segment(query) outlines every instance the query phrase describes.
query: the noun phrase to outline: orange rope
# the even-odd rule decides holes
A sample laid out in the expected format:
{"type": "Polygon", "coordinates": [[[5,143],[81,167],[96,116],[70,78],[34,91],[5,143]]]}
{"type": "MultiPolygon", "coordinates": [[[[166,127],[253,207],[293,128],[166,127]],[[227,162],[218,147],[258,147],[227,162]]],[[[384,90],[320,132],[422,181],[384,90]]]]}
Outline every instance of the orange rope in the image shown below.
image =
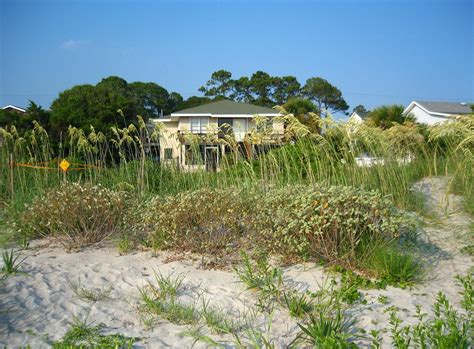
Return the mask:
{"type": "MultiPolygon", "coordinates": [[[[24,164],[18,163],[14,163],[9,165],[12,167],[22,167],[38,169],[51,170],[56,170],[59,168],[55,167],[51,167],[39,166],[37,165],[42,163],[24,164]]],[[[83,167],[69,168],[66,170],[83,170],[93,168],[99,169],[102,167],[97,166],[80,164],[74,163],[76,165],[81,166],[83,167]]]]}
{"type": "Polygon", "coordinates": [[[40,166],[24,164],[19,164],[15,163],[15,164],[9,166],[18,167],[23,167],[39,169],[54,170],[56,170],[56,168],[40,166]]]}

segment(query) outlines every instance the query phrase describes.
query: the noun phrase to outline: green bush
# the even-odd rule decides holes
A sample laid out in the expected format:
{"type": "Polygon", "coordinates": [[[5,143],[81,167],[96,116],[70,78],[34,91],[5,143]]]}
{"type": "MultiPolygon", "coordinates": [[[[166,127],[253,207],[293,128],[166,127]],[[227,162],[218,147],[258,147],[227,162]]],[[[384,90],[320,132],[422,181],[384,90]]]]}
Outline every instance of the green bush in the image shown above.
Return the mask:
{"type": "Polygon", "coordinates": [[[19,233],[32,237],[51,236],[68,249],[78,248],[99,242],[118,231],[122,224],[122,217],[125,207],[125,194],[117,192],[99,186],[93,186],[86,184],[70,183],[37,197],[26,209],[21,215],[18,227],[19,233]]]}
{"type": "Polygon", "coordinates": [[[182,193],[176,196],[154,199],[148,206],[143,218],[149,239],[157,248],[168,248],[194,252],[225,256],[242,248],[253,249],[279,254],[289,260],[316,259],[353,265],[357,258],[357,246],[362,240],[373,241],[390,241],[397,238],[411,222],[404,213],[395,208],[389,199],[376,192],[349,187],[335,186],[326,188],[311,186],[290,186],[280,189],[269,189],[265,191],[257,189],[238,190],[234,188],[224,189],[205,189],[182,193]]]}
{"type": "Polygon", "coordinates": [[[143,221],[146,229],[150,230],[149,241],[154,248],[161,249],[169,248],[201,253],[222,254],[229,248],[233,250],[239,247],[238,245],[244,231],[244,217],[248,216],[251,208],[252,198],[242,196],[242,192],[235,190],[202,189],[202,190],[187,192],[163,198],[158,196],[150,202],[147,210],[143,212],[143,221]]]}
{"type": "Polygon", "coordinates": [[[387,198],[374,191],[366,191],[358,188],[338,186],[324,187],[302,186],[279,189],[268,192],[259,206],[251,223],[253,233],[258,234],[264,238],[264,244],[271,247],[276,252],[291,258],[295,256],[318,258],[329,262],[334,261],[352,263],[357,259],[357,247],[362,240],[377,241],[389,241],[399,237],[403,230],[410,225],[410,220],[404,213],[395,208],[391,201],[387,198]]]}

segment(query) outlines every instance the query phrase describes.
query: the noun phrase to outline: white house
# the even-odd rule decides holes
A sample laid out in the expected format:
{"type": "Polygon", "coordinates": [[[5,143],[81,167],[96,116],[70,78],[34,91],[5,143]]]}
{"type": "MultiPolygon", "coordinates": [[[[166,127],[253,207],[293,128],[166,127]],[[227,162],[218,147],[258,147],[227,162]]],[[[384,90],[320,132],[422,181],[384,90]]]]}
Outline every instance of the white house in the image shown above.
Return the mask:
{"type": "Polygon", "coordinates": [[[2,109],[8,111],[12,111],[20,113],[26,113],[26,110],[23,108],[18,107],[13,105],[8,105],[3,107],[2,108],[2,109]]]}
{"type": "Polygon", "coordinates": [[[363,120],[362,116],[358,114],[358,113],[354,111],[350,116],[348,120],[348,122],[351,122],[355,124],[359,124],[363,122],[363,120]]]}
{"type": "Polygon", "coordinates": [[[431,125],[436,123],[448,121],[458,115],[469,114],[473,112],[469,104],[465,103],[447,102],[412,101],[404,111],[404,114],[411,114],[415,117],[417,122],[431,125]]]}

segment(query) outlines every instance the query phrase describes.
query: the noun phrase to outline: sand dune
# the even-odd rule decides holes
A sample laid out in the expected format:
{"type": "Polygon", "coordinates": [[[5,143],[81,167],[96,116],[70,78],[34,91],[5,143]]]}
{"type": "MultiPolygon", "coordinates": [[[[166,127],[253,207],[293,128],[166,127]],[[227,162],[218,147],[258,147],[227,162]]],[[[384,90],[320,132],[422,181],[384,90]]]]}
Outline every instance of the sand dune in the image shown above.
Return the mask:
{"type": "MultiPolygon", "coordinates": [[[[184,287],[179,298],[184,302],[199,302],[199,296],[206,295],[211,304],[220,306],[235,318],[246,314],[250,325],[265,328],[268,322],[264,315],[255,313],[255,295],[246,290],[232,271],[205,270],[201,268],[199,259],[188,258],[183,260],[166,263],[167,254],[163,253],[156,257],[145,251],[122,256],[112,246],[102,246],[68,254],[58,247],[51,247],[50,241],[40,240],[34,242],[29,250],[22,252],[27,258],[22,268],[25,273],[8,277],[2,285],[0,297],[0,346],[19,347],[29,344],[34,348],[46,348],[65,334],[74,316],[105,325],[106,333],[118,333],[128,336],[142,338],[135,346],[146,348],[187,348],[192,346],[193,340],[180,334],[188,328],[161,320],[148,330],[138,313],[139,293],[138,289],[153,280],[153,272],[185,274],[184,287]],[[85,301],[77,298],[70,284],[79,281],[88,288],[97,289],[111,287],[110,299],[94,302],[85,301]]],[[[367,330],[386,328],[388,323],[387,307],[394,306],[401,308],[400,317],[409,323],[415,323],[415,306],[419,304],[425,312],[431,313],[431,307],[438,292],[443,291],[454,304],[458,304],[459,296],[454,275],[467,273],[473,265],[472,257],[461,254],[460,249],[466,241],[469,218],[458,211],[458,197],[448,196],[447,200],[453,203],[440,222],[425,227],[422,247],[420,251],[429,267],[425,282],[408,289],[389,287],[384,290],[372,290],[362,291],[367,303],[354,306],[350,311],[357,320],[357,326],[367,330]],[[380,295],[388,296],[388,304],[381,304],[378,299],[380,295]]],[[[322,267],[307,263],[284,268],[284,275],[287,283],[302,290],[317,291],[328,275],[322,267]]],[[[272,323],[269,334],[278,347],[287,347],[298,331],[295,319],[290,318],[286,311],[278,309],[272,314],[272,323]]],[[[439,196],[439,179],[420,183],[422,189],[430,199],[433,209],[441,210],[446,203],[439,196]]],[[[232,337],[209,334],[216,340],[231,347],[232,337]]],[[[384,347],[390,347],[390,337],[384,334],[384,347]]],[[[199,343],[195,347],[205,347],[199,343]]]]}

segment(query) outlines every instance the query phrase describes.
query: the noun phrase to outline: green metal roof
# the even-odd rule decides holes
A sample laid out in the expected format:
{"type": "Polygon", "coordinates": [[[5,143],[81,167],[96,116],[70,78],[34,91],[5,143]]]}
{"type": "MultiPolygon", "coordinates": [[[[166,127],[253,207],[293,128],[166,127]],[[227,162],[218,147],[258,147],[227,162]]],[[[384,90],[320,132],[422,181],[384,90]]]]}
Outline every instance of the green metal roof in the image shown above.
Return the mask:
{"type": "Polygon", "coordinates": [[[278,114],[278,111],[270,108],[261,106],[244,103],[237,102],[226,100],[219,101],[203,105],[174,112],[170,115],[179,114],[208,114],[221,115],[244,114],[252,115],[257,114],[278,114]]]}

